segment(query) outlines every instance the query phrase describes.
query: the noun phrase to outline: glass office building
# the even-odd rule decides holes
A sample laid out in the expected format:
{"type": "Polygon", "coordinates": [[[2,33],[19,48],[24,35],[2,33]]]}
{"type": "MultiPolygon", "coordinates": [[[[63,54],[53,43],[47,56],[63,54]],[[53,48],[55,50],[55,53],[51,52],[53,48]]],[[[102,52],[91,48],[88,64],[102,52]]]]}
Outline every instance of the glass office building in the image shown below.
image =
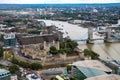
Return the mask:
{"type": "Polygon", "coordinates": [[[107,74],[103,71],[97,69],[84,67],[78,66],[73,66],[72,71],[72,77],[73,77],[77,80],[83,80],[87,78],[93,77],[101,75],[104,75],[107,74]]]}
{"type": "Polygon", "coordinates": [[[5,34],[4,37],[4,46],[6,47],[11,46],[15,46],[16,45],[16,41],[15,34],[13,33],[9,33],[11,34],[5,34]]]}

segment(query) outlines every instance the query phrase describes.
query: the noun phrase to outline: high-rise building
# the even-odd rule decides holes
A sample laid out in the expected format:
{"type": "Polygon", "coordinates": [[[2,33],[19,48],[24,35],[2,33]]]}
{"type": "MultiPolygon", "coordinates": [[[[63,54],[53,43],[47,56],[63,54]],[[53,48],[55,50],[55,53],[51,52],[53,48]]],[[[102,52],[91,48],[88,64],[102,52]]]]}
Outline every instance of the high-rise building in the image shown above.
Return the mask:
{"type": "Polygon", "coordinates": [[[6,47],[11,46],[15,46],[16,44],[15,34],[13,33],[9,33],[11,34],[5,34],[4,37],[4,46],[6,47]]]}

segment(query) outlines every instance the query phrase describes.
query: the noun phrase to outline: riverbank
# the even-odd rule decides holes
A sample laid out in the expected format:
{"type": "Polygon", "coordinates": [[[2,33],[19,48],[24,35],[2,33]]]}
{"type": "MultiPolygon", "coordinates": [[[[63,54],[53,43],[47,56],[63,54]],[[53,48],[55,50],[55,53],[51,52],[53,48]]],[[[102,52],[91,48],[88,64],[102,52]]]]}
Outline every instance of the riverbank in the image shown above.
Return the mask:
{"type": "MultiPolygon", "coordinates": [[[[120,60],[120,50],[119,52],[120,43],[116,42],[118,43],[104,43],[104,41],[100,40],[97,41],[96,40],[94,44],[86,44],[86,42],[79,42],[78,41],[79,45],[78,47],[83,50],[87,48],[92,50],[99,54],[100,55],[100,59],[104,59],[104,60],[108,58],[112,58],[115,59],[120,60]]],[[[86,28],[81,27],[77,25],[71,24],[67,22],[59,21],[45,20],[40,20],[38,21],[43,21],[45,22],[47,26],[54,25],[57,27],[63,29],[60,31],[64,33],[63,36],[64,37],[69,36],[72,40],[79,39],[87,39],[88,35],[87,36],[88,29],[86,28]]],[[[93,38],[102,38],[105,36],[101,37],[97,35],[94,35],[97,33],[94,33],[93,38]]]]}

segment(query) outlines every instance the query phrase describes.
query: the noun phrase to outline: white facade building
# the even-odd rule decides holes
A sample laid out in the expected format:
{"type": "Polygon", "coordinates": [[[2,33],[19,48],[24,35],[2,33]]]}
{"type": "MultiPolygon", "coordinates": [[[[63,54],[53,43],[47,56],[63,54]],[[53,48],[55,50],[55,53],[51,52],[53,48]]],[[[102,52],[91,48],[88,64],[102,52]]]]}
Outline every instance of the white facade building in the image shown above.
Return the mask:
{"type": "Polygon", "coordinates": [[[29,80],[43,80],[34,74],[30,74],[25,77],[29,80]]]}

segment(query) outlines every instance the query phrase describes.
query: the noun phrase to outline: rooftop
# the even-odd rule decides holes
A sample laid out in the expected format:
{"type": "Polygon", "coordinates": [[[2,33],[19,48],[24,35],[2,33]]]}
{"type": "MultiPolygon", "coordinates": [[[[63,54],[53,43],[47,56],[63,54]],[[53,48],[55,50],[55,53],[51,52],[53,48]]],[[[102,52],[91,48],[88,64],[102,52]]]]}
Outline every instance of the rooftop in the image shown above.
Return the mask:
{"type": "Polygon", "coordinates": [[[58,75],[55,77],[59,80],[65,80],[63,78],[58,75]]]}
{"type": "Polygon", "coordinates": [[[5,27],[7,25],[0,24],[0,27],[5,27]]]}
{"type": "Polygon", "coordinates": [[[44,34],[42,35],[36,35],[26,36],[22,36],[22,38],[26,38],[33,37],[39,37],[48,36],[52,36],[54,34],[44,34]]]}
{"type": "Polygon", "coordinates": [[[101,75],[105,75],[106,73],[103,71],[96,69],[84,67],[77,67],[87,78],[97,76],[101,75]]]}
{"type": "Polygon", "coordinates": [[[13,64],[11,62],[2,60],[1,59],[0,64],[1,64],[5,66],[11,66],[13,64]]]}
{"type": "Polygon", "coordinates": [[[102,75],[98,76],[85,79],[86,80],[120,80],[120,76],[119,75],[111,74],[109,75],[102,75]]]}
{"type": "Polygon", "coordinates": [[[9,71],[4,69],[0,69],[0,74],[7,73],[9,73],[9,71]]]}
{"type": "Polygon", "coordinates": [[[41,78],[39,78],[34,74],[30,74],[25,77],[29,80],[41,80],[41,78]]]}
{"type": "Polygon", "coordinates": [[[72,65],[84,67],[96,69],[101,70],[107,72],[112,72],[112,70],[106,66],[101,62],[97,60],[85,60],[83,61],[78,61],[73,63],[72,65]]]}

